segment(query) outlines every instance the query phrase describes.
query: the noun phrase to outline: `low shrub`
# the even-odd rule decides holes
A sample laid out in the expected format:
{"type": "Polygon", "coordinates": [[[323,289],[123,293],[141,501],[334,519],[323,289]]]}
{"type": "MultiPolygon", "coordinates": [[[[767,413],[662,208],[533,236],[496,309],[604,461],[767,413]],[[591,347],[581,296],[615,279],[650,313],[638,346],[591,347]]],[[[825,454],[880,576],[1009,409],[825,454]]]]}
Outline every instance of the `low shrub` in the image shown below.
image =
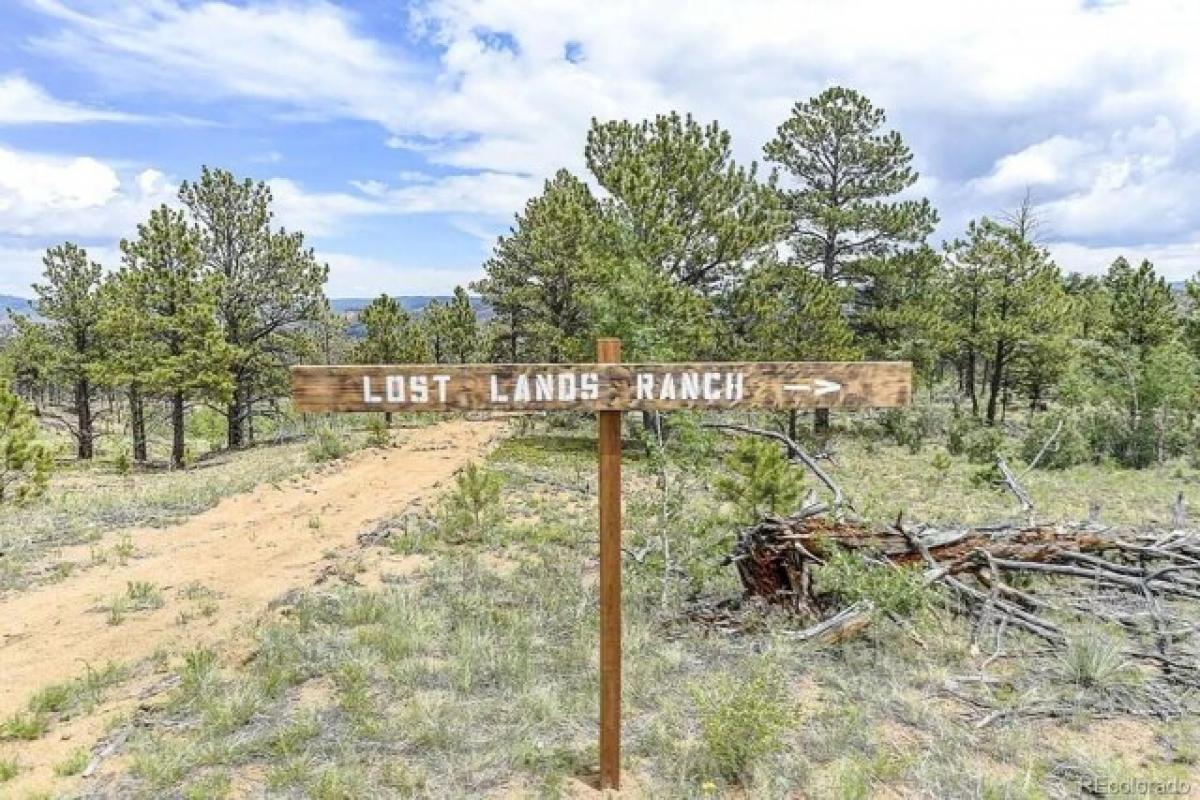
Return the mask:
{"type": "Polygon", "coordinates": [[[1020,454],[1024,462],[1031,463],[1041,454],[1036,467],[1042,469],[1065,469],[1094,460],[1094,452],[1083,429],[1079,416],[1070,412],[1037,415],[1022,442],[1020,454]]]}
{"type": "Polygon", "coordinates": [[[919,569],[901,568],[869,562],[859,554],[838,548],[827,558],[825,564],[817,569],[815,577],[819,590],[835,597],[840,604],[847,605],[867,599],[880,611],[909,617],[929,604],[929,593],[919,569]]]}
{"type": "Polygon", "coordinates": [[[722,673],[706,685],[693,687],[692,693],[698,710],[702,745],[713,767],[721,777],[731,781],[742,780],[759,760],[782,749],[784,736],[793,711],[785,680],[779,670],[770,664],[762,663],[749,675],[722,673]]]}
{"type": "Polygon", "coordinates": [[[309,459],[315,463],[322,463],[335,460],[344,456],[348,450],[347,446],[341,436],[329,426],[317,429],[308,447],[309,459]]]}

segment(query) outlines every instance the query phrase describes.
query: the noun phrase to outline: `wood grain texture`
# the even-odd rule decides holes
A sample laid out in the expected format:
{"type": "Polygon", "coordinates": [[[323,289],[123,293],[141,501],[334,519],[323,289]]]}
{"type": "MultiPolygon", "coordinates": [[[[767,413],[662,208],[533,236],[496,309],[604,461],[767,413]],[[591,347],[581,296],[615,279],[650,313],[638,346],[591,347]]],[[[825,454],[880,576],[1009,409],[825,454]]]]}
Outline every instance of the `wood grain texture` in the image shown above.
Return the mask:
{"type": "MultiPolygon", "coordinates": [[[[599,411],[598,416],[598,456],[600,633],[599,640],[600,686],[600,724],[599,739],[600,785],[602,791],[620,789],[620,748],[622,664],[621,547],[622,534],[621,479],[621,439],[622,413],[618,411],[599,411]]],[[[597,360],[601,362],[619,362],[621,357],[621,342],[617,339],[599,339],[597,343],[597,360]]]]}
{"type": "Polygon", "coordinates": [[[911,364],[907,362],[699,362],[668,364],[522,364],[302,366],[292,368],[293,399],[298,410],[308,412],[500,410],[505,412],[546,410],[619,411],[724,408],[804,409],[821,408],[845,409],[905,406],[911,399],[911,364]]]}

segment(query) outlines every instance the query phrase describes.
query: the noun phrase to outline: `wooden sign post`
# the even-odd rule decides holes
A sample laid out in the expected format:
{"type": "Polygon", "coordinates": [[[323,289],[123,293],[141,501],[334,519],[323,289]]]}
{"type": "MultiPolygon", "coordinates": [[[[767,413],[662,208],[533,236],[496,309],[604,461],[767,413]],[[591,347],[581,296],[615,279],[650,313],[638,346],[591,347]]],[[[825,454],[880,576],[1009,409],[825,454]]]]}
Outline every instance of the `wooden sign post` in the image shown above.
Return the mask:
{"type": "Polygon", "coordinates": [[[621,683],[621,419],[624,411],[644,410],[761,408],[772,410],[893,407],[907,405],[911,395],[911,365],[907,362],[751,362],[622,364],[618,339],[599,339],[595,364],[514,364],[299,366],[292,369],[292,394],[296,410],[304,412],[373,412],[482,410],[530,412],[556,410],[591,411],[597,413],[599,446],[600,620],[600,788],[619,789],[621,683]]]}

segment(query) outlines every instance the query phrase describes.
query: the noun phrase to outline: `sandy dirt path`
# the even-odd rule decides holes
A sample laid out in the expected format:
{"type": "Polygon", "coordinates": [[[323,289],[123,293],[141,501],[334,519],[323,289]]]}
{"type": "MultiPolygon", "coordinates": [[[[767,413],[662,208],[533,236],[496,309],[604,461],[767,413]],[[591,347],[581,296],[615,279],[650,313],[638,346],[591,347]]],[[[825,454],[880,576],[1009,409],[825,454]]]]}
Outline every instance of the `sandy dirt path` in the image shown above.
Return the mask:
{"type": "MultiPolygon", "coordinates": [[[[24,708],[30,696],[45,685],[78,677],[88,665],[99,666],[111,660],[129,665],[163,650],[176,652],[229,639],[234,630],[259,617],[271,601],[293,588],[312,586],[332,552],[354,546],[357,536],[372,525],[434,495],[461,468],[484,455],[503,427],[503,422],[455,420],[400,432],[396,448],[362,450],[320,471],[226,499],[213,508],[170,528],[132,530],[127,535],[135,554],[122,565],[116,560],[77,573],[63,580],[0,599],[0,720],[24,708]],[[111,625],[105,608],[133,582],[153,583],[165,602],[162,608],[128,613],[120,624],[111,625]],[[215,593],[218,610],[209,616],[181,622],[180,615],[193,607],[178,591],[194,582],[215,593]]],[[[45,767],[35,755],[36,743],[8,745],[29,768],[45,767]]]]}

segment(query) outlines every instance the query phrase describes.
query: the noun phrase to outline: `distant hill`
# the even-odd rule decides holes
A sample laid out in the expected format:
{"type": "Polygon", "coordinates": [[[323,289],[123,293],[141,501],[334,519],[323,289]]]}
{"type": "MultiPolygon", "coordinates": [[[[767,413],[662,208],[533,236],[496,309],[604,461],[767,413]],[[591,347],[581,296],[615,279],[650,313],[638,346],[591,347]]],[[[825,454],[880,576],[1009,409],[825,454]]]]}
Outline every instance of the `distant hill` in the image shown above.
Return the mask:
{"type": "MultiPolygon", "coordinates": [[[[371,303],[374,298],[331,298],[330,303],[333,310],[337,313],[343,315],[355,315],[371,303]]],[[[432,301],[436,300],[443,303],[449,303],[454,297],[448,296],[398,296],[394,297],[406,311],[415,312],[421,311],[432,301]]],[[[482,320],[490,316],[490,308],[478,297],[470,297],[471,303],[477,314],[482,320]]]]}
{"type": "Polygon", "coordinates": [[[7,295],[0,295],[0,317],[5,318],[9,317],[9,312],[20,314],[32,314],[32,301],[28,299],[20,297],[7,295]]]}

